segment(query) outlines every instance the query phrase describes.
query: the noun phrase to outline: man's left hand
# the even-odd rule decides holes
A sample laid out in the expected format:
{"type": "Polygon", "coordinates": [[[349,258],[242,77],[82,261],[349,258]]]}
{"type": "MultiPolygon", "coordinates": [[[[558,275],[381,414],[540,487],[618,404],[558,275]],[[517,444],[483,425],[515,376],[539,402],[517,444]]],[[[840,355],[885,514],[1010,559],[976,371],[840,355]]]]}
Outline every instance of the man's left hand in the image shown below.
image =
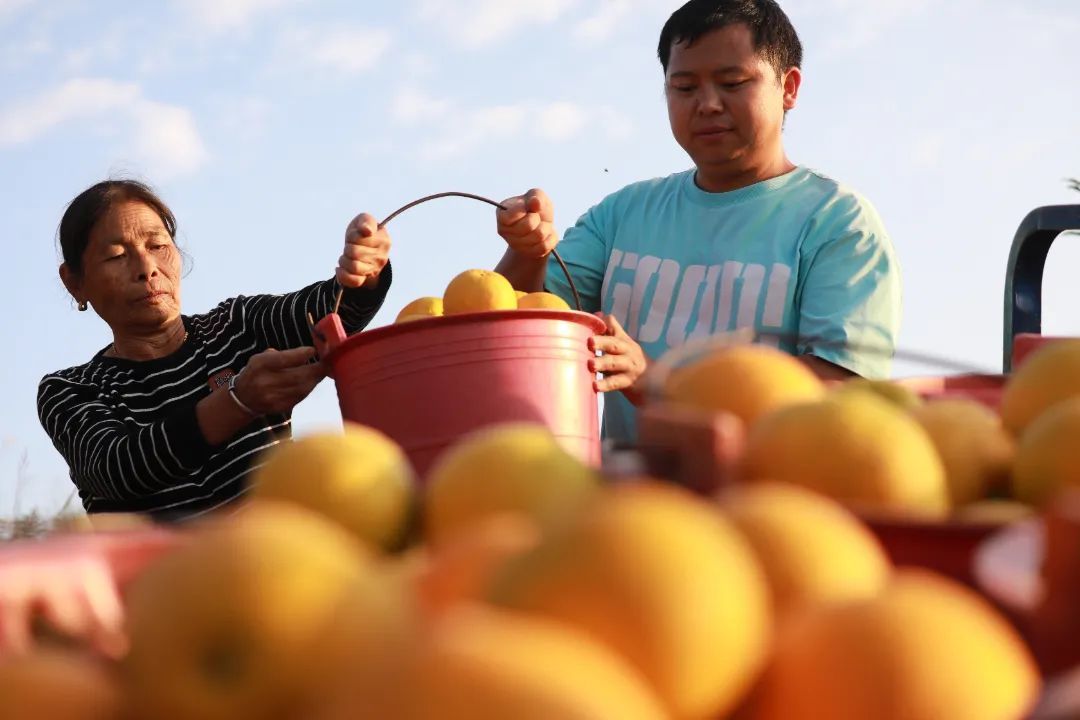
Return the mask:
{"type": "Polygon", "coordinates": [[[598,392],[621,391],[636,406],[644,399],[637,383],[648,367],[649,360],[639,344],[628,335],[614,316],[598,314],[607,326],[604,334],[591,337],[589,344],[590,350],[604,353],[588,362],[590,371],[602,374],[603,378],[596,382],[595,387],[598,392]]]}

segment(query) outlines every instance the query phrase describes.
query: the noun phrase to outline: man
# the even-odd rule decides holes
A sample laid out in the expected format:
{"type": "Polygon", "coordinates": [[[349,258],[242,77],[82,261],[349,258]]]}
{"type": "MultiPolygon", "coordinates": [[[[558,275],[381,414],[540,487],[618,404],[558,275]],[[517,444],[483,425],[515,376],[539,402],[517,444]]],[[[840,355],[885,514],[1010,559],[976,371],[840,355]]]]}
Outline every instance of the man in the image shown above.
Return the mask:
{"type": "MultiPolygon", "coordinates": [[[[603,355],[594,361],[600,392],[623,391],[605,400],[604,436],[628,442],[636,437],[634,404],[641,399],[635,385],[651,359],[691,339],[741,328],[754,328],[761,338],[797,356],[824,379],[887,376],[900,317],[900,271],[891,242],[873,206],[851,189],[787,159],[781,135],[787,112],[795,108],[801,83],[802,45],[790,21],[774,0],[691,0],[672,15],[661,32],[658,52],[665,79],[665,91],[672,134],[694,162],[694,170],[631,185],[610,195],[583,215],[558,247],[579,289],[585,311],[604,313],[609,331],[592,342],[603,355]]],[[[550,255],[557,242],[551,201],[541,190],[507,200],[497,215],[498,231],[510,246],[497,268],[521,291],[548,290],[569,299],[569,286],[550,255]]]]}

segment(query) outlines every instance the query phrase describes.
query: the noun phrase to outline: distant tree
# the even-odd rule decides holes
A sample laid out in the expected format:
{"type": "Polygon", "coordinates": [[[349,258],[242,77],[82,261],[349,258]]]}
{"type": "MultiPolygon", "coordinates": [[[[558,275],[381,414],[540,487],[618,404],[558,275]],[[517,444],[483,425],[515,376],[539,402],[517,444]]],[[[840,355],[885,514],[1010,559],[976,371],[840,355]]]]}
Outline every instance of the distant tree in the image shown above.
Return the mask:
{"type": "Polygon", "coordinates": [[[30,512],[13,519],[10,523],[10,529],[8,529],[9,539],[13,540],[38,538],[48,534],[52,523],[46,518],[42,517],[36,509],[30,512]]]}

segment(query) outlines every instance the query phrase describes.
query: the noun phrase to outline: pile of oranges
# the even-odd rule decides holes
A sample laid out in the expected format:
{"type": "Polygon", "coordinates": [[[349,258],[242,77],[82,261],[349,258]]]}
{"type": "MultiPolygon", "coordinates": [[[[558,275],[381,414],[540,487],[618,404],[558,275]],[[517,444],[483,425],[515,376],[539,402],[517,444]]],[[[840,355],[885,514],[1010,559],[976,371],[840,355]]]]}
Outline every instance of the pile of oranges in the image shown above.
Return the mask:
{"type": "Polygon", "coordinates": [[[515,290],[506,278],[494,271],[473,269],[460,273],[448,285],[441,297],[430,296],[419,298],[408,303],[397,315],[395,324],[427,318],[465,313],[521,309],[541,309],[570,310],[569,305],[555,294],[544,292],[525,293],[515,290]]]}

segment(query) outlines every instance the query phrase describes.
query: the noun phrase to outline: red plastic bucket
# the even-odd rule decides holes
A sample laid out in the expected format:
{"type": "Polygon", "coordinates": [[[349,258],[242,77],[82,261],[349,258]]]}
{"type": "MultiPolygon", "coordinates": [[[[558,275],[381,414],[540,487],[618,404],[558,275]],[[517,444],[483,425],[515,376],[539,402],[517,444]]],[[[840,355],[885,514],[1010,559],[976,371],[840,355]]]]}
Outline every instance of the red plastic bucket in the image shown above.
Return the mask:
{"type": "Polygon", "coordinates": [[[329,315],[316,325],[316,343],[335,380],[343,419],[376,428],[400,444],[422,478],[442,450],[465,434],[487,425],[518,421],[542,423],[550,429],[566,449],[591,465],[598,466],[601,458],[594,374],[588,370],[588,338],[604,331],[604,322],[584,312],[551,310],[514,310],[445,316],[384,327],[346,337],[337,315],[329,315]]]}

